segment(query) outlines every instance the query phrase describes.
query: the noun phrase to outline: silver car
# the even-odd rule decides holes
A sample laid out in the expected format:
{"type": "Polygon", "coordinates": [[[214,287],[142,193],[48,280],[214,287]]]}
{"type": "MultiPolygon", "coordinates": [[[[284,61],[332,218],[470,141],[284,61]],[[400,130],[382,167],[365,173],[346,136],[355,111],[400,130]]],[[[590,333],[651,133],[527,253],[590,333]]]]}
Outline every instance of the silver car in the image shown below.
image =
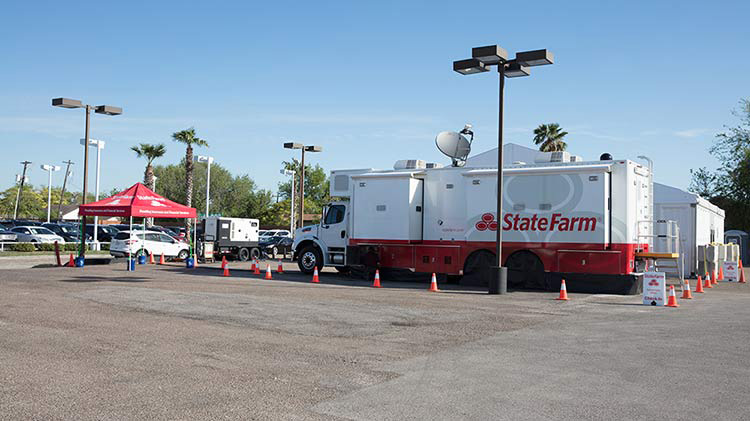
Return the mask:
{"type": "Polygon", "coordinates": [[[20,242],[43,243],[53,243],[56,241],[59,243],[65,243],[64,239],[48,229],[40,226],[18,226],[11,229],[11,231],[17,235],[17,241],[20,242]]]}

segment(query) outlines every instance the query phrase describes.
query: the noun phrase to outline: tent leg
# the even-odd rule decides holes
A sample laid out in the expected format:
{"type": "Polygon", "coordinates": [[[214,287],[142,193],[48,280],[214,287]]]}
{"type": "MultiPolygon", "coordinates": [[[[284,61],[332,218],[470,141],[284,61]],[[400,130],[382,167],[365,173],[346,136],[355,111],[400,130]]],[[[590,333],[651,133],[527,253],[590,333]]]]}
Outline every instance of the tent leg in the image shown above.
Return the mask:
{"type": "MultiPolygon", "coordinates": [[[[128,247],[128,261],[127,266],[129,271],[131,270],[132,252],[132,248],[129,244],[128,247]]],[[[129,223],[129,233],[132,238],[132,216],[130,216],[129,223]]],[[[127,240],[130,241],[130,239],[127,240]]]]}

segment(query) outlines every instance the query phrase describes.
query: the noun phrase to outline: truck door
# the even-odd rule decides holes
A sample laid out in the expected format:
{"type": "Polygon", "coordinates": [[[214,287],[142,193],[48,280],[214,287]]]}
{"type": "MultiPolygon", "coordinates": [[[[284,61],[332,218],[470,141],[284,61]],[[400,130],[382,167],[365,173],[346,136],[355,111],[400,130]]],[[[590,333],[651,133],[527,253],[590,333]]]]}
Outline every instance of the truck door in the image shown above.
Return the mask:
{"type": "Polygon", "coordinates": [[[332,204],[327,209],[320,227],[320,238],[327,249],[322,251],[326,254],[326,260],[330,264],[344,264],[343,257],[345,252],[346,240],[347,236],[346,205],[342,204],[332,204]],[[342,257],[340,261],[331,258],[332,254],[342,257]]]}

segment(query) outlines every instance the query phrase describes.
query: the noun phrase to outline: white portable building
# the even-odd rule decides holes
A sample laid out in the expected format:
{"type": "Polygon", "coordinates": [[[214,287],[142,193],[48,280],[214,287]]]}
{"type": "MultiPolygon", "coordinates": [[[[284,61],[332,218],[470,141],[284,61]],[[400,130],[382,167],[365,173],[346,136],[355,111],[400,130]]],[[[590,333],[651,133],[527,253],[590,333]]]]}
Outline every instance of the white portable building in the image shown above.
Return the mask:
{"type": "Polygon", "coordinates": [[[696,194],[684,191],[677,188],[654,182],[654,220],[675,220],[680,228],[680,250],[683,255],[683,266],[685,274],[696,275],[698,264],[698,246],[724,242],[724,225],[725,211],[696,194]]]}

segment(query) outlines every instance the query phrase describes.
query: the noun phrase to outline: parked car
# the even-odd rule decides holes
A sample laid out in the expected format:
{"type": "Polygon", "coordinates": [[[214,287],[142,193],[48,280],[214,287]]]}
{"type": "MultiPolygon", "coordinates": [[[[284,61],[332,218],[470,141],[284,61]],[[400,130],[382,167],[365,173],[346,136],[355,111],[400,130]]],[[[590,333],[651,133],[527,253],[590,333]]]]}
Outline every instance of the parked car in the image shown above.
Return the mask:
{"type": "MultiPolygon", "coordinates": [[[[119,231],[112,226],[108,225],[97,225],[97,240],[100,242],[111,242],[114,237],[119,231]]],[[[94,235],[94,225],[89,222],[86,226],[86,234],[90,236],[93,241],[94,235]]]]}
{"type": "MultiPolygon", "coordinates": [[[[105,226],[110,227],[117,229],[119,231],[126,231],[131,229],[131,226],[128,224],[114,224],[105,226]]],[[[132,226],[132,230],[135,231],[142,231],[144,228],[143,224],[133,224],[132,226]]]]}
{"type": "Polygon", "coordinates": [[[156,231],[126,231],[119,231],[115,236],[110,245],[110,255],[117,257],[125,257],[132,253],[132,255],[137,256],[144,253],[149,254],[153,253],[156,256],[163,254],[167,257],[177,257],[181,259],[186,259],[189,255],[189,245],[179,241],[169,235],[156,231]]]}
{"type": "Polygon", "coordinates": [[[15,242],[17,238],[17,234],[11,231],[4,229],[0,229],[0,242],[15,242]]]}
{"type": "Polygon", "coordinates": [[[260,249],[272,258],[276,258],[276,255],[280,253],[284,255],[291,253],[292,249],[293,239],[289,237],[283,236],[275,236],[259,243],[260,249]]]}
{"type": "Polygon", "coordinates": [[[10,231],[17,234],[17,241],[21,242],[44,243],[53,243],[56,241],[59,243],[65,243],[65,239],[46,228],[39,226],[16,226],[10,231]]]}
{"type": "Polygon", "coordinates": [[[265,236],[270,237],[275,237],[280,236],[285,237],[289,237],[291,238],[292,236],[289,230],[283,230],[279,229],[279,230],[267,230],[265,236]]]}
{"type": "MultiPolygon", "coordinates": [[[[77,226],[71,224],[57,223],[46,223],[41,225],[58,235],[64,238],[65,242],[80,242],[80,235],[79,230],[77,226]]],[[[86,234],[86,241],[90,241],[91,239],[90,235],[86,234]]]]}
{"type": "Polygon", "coordinates": [[[0,222],[3,225],[10,228],[17,226],[39,226],[43,225],[41,223],[36,221],[22,220],[5,220],[0,222]]]}
{"type": "Polygon", "coordinates": [[[163,228],[165,228],[171,231],[172,231],[174,237],[175,236],[185,235],[186,231],[185,227],[179,226],[170,226],[166,227],[163,228]]]}

